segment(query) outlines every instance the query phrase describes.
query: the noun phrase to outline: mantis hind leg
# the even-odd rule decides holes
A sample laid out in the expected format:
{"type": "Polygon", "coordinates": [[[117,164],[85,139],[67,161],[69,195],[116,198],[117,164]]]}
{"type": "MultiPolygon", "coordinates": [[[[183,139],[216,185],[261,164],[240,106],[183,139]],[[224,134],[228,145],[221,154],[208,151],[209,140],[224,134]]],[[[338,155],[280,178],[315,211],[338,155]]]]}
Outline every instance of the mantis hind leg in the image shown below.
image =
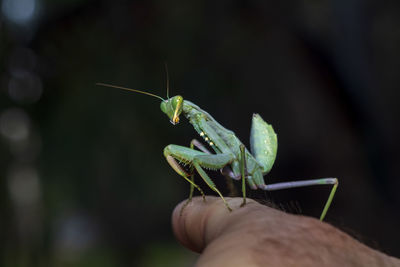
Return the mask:
{"type": "Polygon", "coordinates": [[[338,182],[337,178],[323,178],[321,179],[307,180],[290,182],[286,182],[267,185],[265,185],[263,189],[269,191],[279,190],[284,189],[299,187],[311,186],[316,185],[329,185],[329,184],[333,185],[329,196],[327,201],[326,202],[320,217],[321,222],[325,217],[327,212],[331,204],[337,188],[338,186],[338,182]]]}

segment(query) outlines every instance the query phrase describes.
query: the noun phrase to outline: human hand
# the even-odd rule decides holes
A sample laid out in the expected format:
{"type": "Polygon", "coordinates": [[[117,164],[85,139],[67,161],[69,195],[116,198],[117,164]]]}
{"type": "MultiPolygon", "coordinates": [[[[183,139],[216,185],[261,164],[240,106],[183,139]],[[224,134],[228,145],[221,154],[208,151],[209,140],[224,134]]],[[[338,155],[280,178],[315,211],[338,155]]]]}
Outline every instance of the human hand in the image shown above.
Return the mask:
{"type": "Polygon", "coordinates": [[[249,198],[245,207],[240,208],[242,198],[226,198],[234,212],[229,212],[219,198],[207,196],[207,201],[203,202],[201,198],[196,197],[180,212],[185,202],[181,202],[174,210],[172,218],[173,229],[176,237],[184,246],[196,252],[201,253],[196,266],[228,266],[232,267],[241,266],[400,266],[400,260],[367,247],[343,232],[328,224],[310,217],[289,214],[260,204],[249,198]]]}

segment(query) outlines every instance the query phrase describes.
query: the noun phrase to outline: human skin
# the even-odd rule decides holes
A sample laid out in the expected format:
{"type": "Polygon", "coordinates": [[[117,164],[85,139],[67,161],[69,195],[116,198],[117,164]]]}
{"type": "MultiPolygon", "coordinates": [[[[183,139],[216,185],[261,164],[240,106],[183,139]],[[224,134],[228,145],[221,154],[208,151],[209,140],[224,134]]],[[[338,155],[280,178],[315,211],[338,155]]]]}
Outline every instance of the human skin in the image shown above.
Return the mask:
{"type": "Polygon", "coordinates": [[[181,202],[175,209],[172,216],[172,223],[175,236],[185,247],[201,254],[195,266],[228,266],[232,267],[239,266],[328,266],[400,266],[400,260],[368,247],[329,224],[310,217],[289,214],[260,204],[250,199],[244,207],[240,207],[242,198],[226,198],[233,211],[229,212],[224,204],[219,198],[207,196],[206,202],[196,196],[182,211],[182,208],[186,201],[181,202]]]}

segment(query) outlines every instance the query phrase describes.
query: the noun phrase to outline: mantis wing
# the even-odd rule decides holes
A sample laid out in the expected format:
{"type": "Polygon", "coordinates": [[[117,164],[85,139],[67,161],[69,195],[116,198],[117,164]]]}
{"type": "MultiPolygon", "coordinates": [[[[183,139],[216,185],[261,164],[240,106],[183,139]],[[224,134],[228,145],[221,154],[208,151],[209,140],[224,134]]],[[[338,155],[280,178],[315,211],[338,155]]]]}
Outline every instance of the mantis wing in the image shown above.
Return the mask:
{"type": "Polygon", "coordinates": [[[252,124],[250,138],[251,151],[254,156],[263,169],[263,174],[268,173],[271,169],[274,163],[276,157],[277,149],[277,136],[272,127],[272,126],[267,123],[263,120],[259,114],[253,114],[252,124]]]}

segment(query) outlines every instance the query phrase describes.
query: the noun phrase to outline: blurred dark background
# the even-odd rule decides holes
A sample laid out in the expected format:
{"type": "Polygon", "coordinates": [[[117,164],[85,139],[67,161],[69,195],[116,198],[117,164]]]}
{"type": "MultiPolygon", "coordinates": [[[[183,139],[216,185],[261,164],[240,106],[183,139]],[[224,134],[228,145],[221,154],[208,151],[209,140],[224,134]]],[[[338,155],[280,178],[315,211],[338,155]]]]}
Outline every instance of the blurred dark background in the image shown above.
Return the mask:
{"type": "MultiPolygon", "coordinates": [[[[174,1],[3,0],[1,4],[0,45],[0,241],[1,266],[190,266],[197,256],[181,247],[173,238],[170,223],[170,216],[174,206],[188,195],[189,185],[170,168],[161,152],[167,144],[187,145],[197,135],[185,120],[174,127],[160,110],[156,99],[119,90],[94,86],[98,81],[151,91],[164,97],[166,84],[164,62],[169,65],[172,95],[179,94],[204,108],[248,145],[252,113],[256,112],[275,127],[279,141],[278,156],[273,170],[265,179],[270,182],[338,176],[340,185],[326,220],[370,246],[395,256],[400,257],[400,226],[399,123],[400,1],[340,1],[174,1]]],[[[288,190],[266,194],[254,191],[249,194],[262,201],[269,199],[286,211],[318,217],[330,190],[329,186],[288,190]]],[[[224,182],[219,173],[211,173],[220,188],[224,188],[224,182]]]]}

